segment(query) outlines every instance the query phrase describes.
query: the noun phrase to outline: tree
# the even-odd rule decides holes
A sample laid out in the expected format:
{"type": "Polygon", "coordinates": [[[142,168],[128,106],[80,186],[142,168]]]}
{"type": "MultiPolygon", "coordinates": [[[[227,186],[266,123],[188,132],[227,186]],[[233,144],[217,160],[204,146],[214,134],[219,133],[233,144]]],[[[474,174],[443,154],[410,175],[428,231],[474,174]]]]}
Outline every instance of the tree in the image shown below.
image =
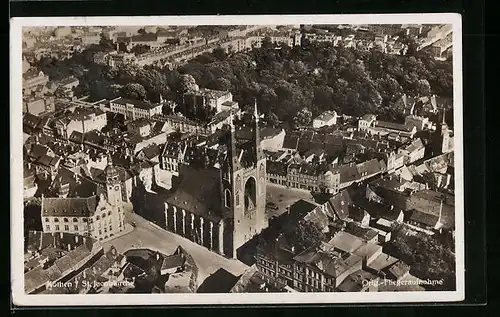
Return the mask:
{"type": "Polygon", "coordinates": [[[218,47],[214,49],[212,53],[213,57],[215,57],[217,60],[222,61],[226,59],[227,57],[227,55],[225,51],[222,47],[218,47]]]}
{"type": "Polygon", "coordinates": [[[135,83],[129,83],[122,87],[121,92],[122,95],[126,98],[128,98],[138,100],[144,100],[146,99],[146,95],[147,93],[145,88],[141,84],[135,83]]]}
{"type": "Polygon", "coordinates": [[[319,226],[316,223],[305,220],[300,220],[295,227],[290,230],[285,231],[284,235],[288,242],[295,247],[296,252],[300,252],[318,244],[320,242],[326,239],[326,237],[319,226]]]}
{"type": "Polygon", "coordinates": [[[296,115],[293,120],[295,125],[298,126],[307,126],[311,123],[312,119],[312,113],[306,108],[302,108],[296,115]]]}
{"type": "Polygon", "coordinates": [[[437,285],[442,290],[453,290],[455,287],[455,258],[451,249],[447,245],[427,234],[420,232],[415,232],[409,233],[408,228],[404,225],[397,225],[392,232],[393,239],[384,247],[384,251],[400,259],[411,266],[411,273],[417,277],[423,279],[444,279],[443,285],[437,285]]]}
{"type": "Polygon", "coordinates": [[[198,90],[198,86],[196,83],[196,81],[192,75],[188,74],[185,74],[181,76],[180,83],[180,87],[182,92],[184,93],[190,91],[194,91],[198,90]]]}
{"type": "Polygon", "coordinates": [[[422,96],[429,95],[431,92],[431,87],[429,83],[426,79],[420,79],[419,81],[418,79],[416,90],[417,90],[417,94],[422,96]]]}
{"type": "Polygon", "coordinates": [[[225,78],[218,78],[214,80],[213,80],[209,86],[209,88],[211,88],[217,90],[223,90],[227,91],[231,90],[232,86],[231,81],[225,78]]]}
{"type": "Polygon", "coordinates": [[[135,46],[130,50],[130,53],[133,53],[137,55],[141,55],[146,53],[150,51],[150,49],[151,49],[149,45],[140,44],[135,46]]]}

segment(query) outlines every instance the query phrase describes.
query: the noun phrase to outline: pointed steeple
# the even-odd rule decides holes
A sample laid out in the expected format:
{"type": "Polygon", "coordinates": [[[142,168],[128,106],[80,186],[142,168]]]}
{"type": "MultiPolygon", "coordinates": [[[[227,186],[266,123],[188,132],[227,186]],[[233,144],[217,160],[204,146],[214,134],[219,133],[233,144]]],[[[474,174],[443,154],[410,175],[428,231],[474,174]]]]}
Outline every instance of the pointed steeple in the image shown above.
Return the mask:
{"type": "Polygon", "coordinates": [[[257,104],[257,102],[255,98],[254,101],[254,115],[256,122],[257,124],[259,120],[259,118],[257,104]]]}
{"type": "Polygon", "coordinates": [[[255,129],[254,133],[255,141],[255,151],[256,161],[260,160],[261,156],[262,152],[261,154],[260,136],[259,117],[256,98],[255,100],[254,107],[255,126],[254,129],[255,129]]]}

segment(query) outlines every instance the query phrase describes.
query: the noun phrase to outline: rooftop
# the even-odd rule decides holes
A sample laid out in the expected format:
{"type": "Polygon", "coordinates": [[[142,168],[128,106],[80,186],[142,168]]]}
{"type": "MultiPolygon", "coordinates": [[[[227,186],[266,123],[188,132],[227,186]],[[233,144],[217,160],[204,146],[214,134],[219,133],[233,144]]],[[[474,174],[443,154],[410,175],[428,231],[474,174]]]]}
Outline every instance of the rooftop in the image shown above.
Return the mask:
{"type": "Polygon", "coordinates": [[[96,196],[94,196],[87,198],[42,198],[42,211],[41,209],[42,216],[54,216],[59,217],[63,216],[74,217],[89,217],[93,215],[97,207],[98,199],[96,196]]]}
{"type": "Polygon", "coordinates": [[[159,106],[161,105],[156,104],[152,104],[148,102],[137,100],[127,99],[121,97],[110,101],[113,103],[124,105],[132,105],[135,107],[142,109],[149,110],[159,106]]]}
{"type": "Polygon", "coordinates": [[[181,166],[179,172],[181,179],[179,184],[174,190],[173,194],[166,199],[167,203],[189,211],[191,212],[216,221],[221,217],[220,212],[220,197],[219,170],[214,168],[204,168],[198,169],[187,166],[181,166]],[[195,182],[192,180],[198,180],[195,182]]]}
{"type": "Polygon", "coordinates": [[[364,270],[359,270],[349,275],[337,288],[339,291],[346,292],[359,292],[364,289],[367,285],[371,285],[368,282],[380,279],[378,276],[372,273],[368,272],[364,270]]]}

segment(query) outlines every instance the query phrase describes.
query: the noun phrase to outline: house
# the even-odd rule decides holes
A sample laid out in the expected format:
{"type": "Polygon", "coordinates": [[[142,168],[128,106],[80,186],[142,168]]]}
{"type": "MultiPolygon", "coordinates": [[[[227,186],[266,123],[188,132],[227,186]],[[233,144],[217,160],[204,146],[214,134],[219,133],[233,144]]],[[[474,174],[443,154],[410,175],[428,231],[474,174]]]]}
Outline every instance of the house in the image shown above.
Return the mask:
{"type": "Polygon", "coordinates": [[[376,119],[376,116],[371,114],[367,114],[365,115],[359,119],[358,124],[358,129],[361,131],[365,131],[370,127],[372,126],[376,119]]]}
{"type": "Polygon", "coordinates": [[[65,89],[71,90],[78,86],[79,84],[79,80],[73,76],[69,76],[57,82],[57,85],[65,89]]]}
{"type": "Polygon", "coordinates": [[[420,225],[427,228],[438,230],[444,227],[450,229],[454,228],[455,209],[453,196],[448,194],[430,190],[421,190],[413,193],[408,200],[409,221],[416,225],[420,225]]]}
{"type": "Polygon", "coordinates": [[[101,131],[107,124],[107,117],[105,112],[98,108],[82,107],[78,107],[71,113],[62,116],[56,119],[54,123],[57,135],[66,139],[70,137],[74,131],[84,134],[93,131],[101,131]]]}
{"type": "Polygon", "coordinates": [[[229,101],[233,101],[233,97],[231,92],[227,91],[223,91],[203,88],[197,90],[185,93],[183,99],[184,106],[192,111],[196,111],[196,109],[215,109],[216,113],[218,113],[222,111],[223,104],[229,101]]]}
{"type": "Polygon", "coordinates": [[[141,118],[134,120],[127,123],[127,131],[133,134],[137,135],[141,137],[147,137],[151,135],[152,129],[154,122],[146,118],[141,118]]]}
{"type": "Polygon", "coordinates": [[[49,77],[42,72],[43,71],[37,71],[39,70],[33,68],[23,73],[23,90],[28,90],[36,86],[41,85],[46,85],[49,81],[49,77]]]}
{"type": "Polygon", "coordinates": [[[50,96],[28,96],[23,98],[23,113],[28,113],[37,116],[48,114],[54,112],[55,109],[54,98],[50,96]]]}
{"type": "Polygon", "coordinates": [[[425,147],[421,139],[419,138],[415,140],[413,140],[409,143],[398,149],[398,154],[400,154],[404,155],[404,159],[403,160],[404,164],[410,164],[423,158],[425,154],[425,147]]]}
{"type": "Polygon", "coordinates": [[[349,194],[348,190],[344,189],[346,190],[341,190],[340,192],[329,199],[329,205],[338,218],[342,220],[346,220],[349,216],[349,210],[353,203],[349,194]]]}
{"type": "Polygon", "coordinates": [[[77,274],[87,263],[103,254],[102,246],[95,240],[90,237],[69,233],[61,233],[55,234],[45,233],[38,231],[29,231],[26,241],[27,249],[25,256],[25,266],[24,285],[26,294],[33,294],[44,293],[48,290],[54,288],[60,288],[63,292],[65,287],[61,280],[73,274],[77,274]]]}
{"type": "Polygon", "coordinates": [[[337,120],[338,116],[336,112],[334,111],[328,111],[323,113],[317,117],[313,119],[313,128],[320,128],[324,126],[329,126],[336,125],[337,120]]]}
{"type": "Polygon", "coordinates": [[[378,120],[373,123],[373,128],[366,129],[372,134],[386,135],[392,133],[399,135],[408,137],[413,138],[418,129],[414,126],[408,126],[404,124],[382,121],[378,120]]]}
{"type": "Polygon", "coordinates": [[[127,120],[141,118],[150,118],[156,115],[162,114],[162,105],[158,104],[152,103],[136,100],[127,99],[119,97],[110,101],[110,111],[115,113],[119,113],[123,115],[127,120]]]}
{"type": "Polygon", "coordinates": [[[360,270],[353,273],[346,278],[336,289],[336,291],[341,292],[377,292],[379,288],[379,283],[380,277],[370,272],[364,270],[360,270]]]}
{"type": "Polygon", "coordinates": [[[229,291],[231,293],[268,293],[291,292],[295,292],[295,290],[291,288],[277,279],[263,273],[259,271],[258,267],[256,265],[252,265],[252,266],[243,272],[243,274],[238,277],[236,282],[233,286],[229,291]]]}
{"type": "Polygon", "coordinates": [[[37,191],[38,187],[35,181],[36,170],[35,169],[31,164],[32,163],[26,163],[28,164],[24,164],[23,182],[24,188],[24,192],[23,197],[26,198],[33,197],[37,191]]]}
{"type": "Polygon", "coordinates": [[[405,117],[405,125],[410,127],[415,126],[415,127],[417,131],[421,131],[428,127],[430,123],[429,119],[426,117],[410,114],[405,117]]]}

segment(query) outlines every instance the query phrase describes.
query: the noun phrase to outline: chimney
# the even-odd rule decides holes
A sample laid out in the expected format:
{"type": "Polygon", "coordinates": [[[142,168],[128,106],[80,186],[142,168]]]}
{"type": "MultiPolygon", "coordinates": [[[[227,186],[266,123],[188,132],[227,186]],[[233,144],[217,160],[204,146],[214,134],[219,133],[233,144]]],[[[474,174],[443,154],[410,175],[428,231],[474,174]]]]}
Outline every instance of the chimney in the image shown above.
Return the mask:
{"type": "Polygon", "coordinates": [[[392,211],[394,209],[394,205],[391,205],[390,208],[392,211]]]}

